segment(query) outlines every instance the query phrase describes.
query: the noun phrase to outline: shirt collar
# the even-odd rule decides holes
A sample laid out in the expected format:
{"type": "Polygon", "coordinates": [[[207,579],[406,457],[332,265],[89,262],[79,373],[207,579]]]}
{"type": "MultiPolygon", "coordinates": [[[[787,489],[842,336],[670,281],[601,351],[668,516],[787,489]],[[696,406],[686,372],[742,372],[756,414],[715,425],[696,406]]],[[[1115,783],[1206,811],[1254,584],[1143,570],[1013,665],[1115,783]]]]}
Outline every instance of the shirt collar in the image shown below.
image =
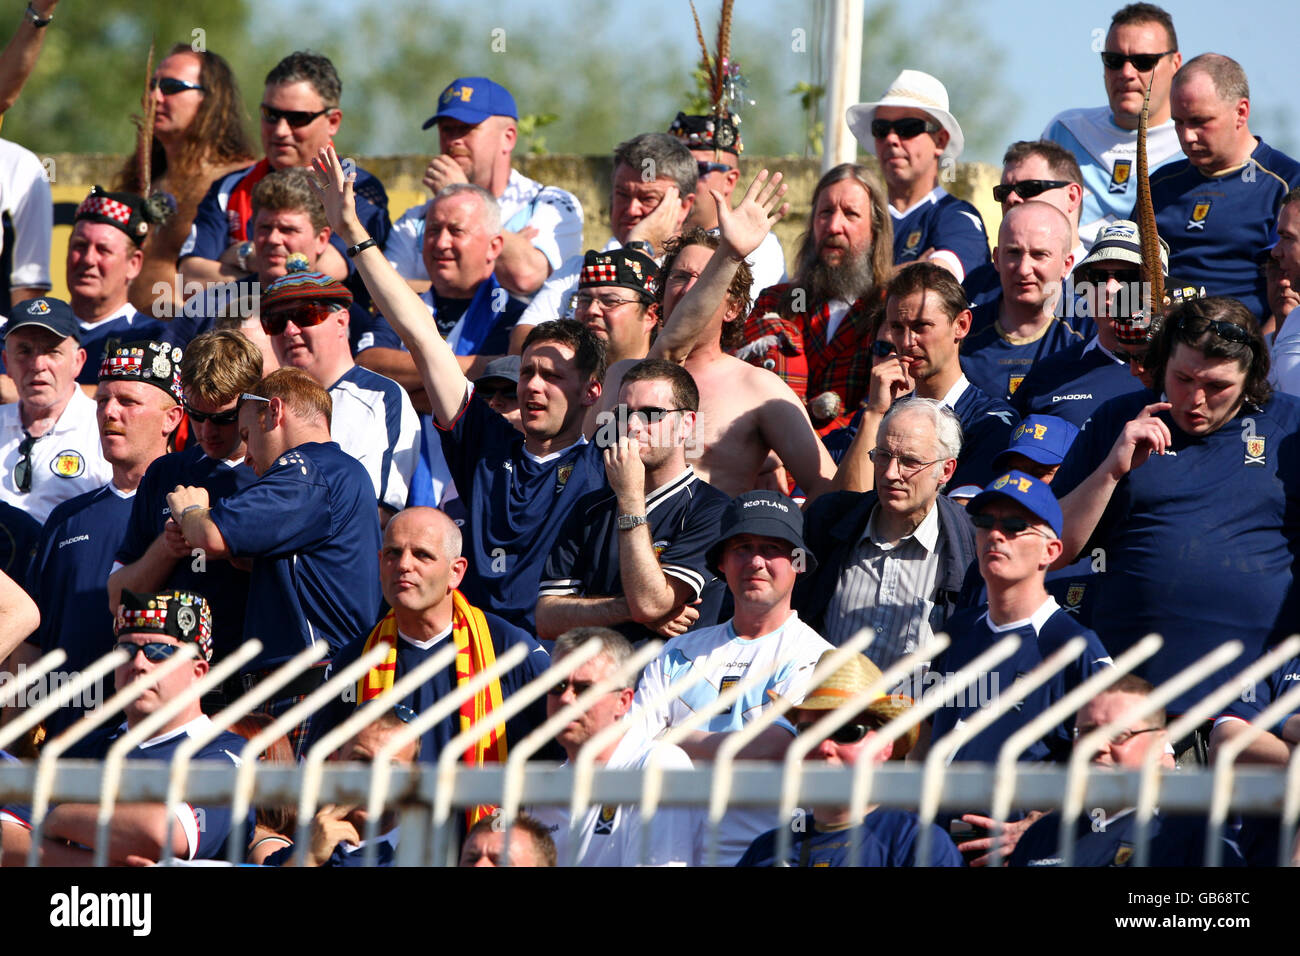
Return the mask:
{"type": "Polygon", "coordinates": [[[1080,356],[1085,356],[1092,350],[1098,350],[1113,360],[1116,364],[1127,365],[1128,360],[1107,349],[1099,343],[1099,336],[1094,335],[1085,346],[1080,356]]]}
{"type": "Polygon", "coordinates": [[[1300,309],[1293,309],[1284,319],[1280,328],[1275,335],[1273,343],[1274,349],[1282,343],[1294,339],[1300,339],[1300,309]]]}
{"type": "Polygon", "coordinates": [[[181,736],[193,736],[192,731],[198,731],[208,726],[211,720],[205,715],[201,714],[181,727],[169,732],[151,738],[138,745],[140,749],[150,748],[181,736]]]}
{"type": "Polygon", "coordinates": [[[523,450],[523,454],[536,464],[545,464],[560,458],[576,447],[587,444],[587,439],[584,434],[574,443],[564,448],[550,453],[544,456],[538,456],[528,451],[526,447],[523,450]]]}
{"type": "Polygon", "coordinates": [[[96,321],[90,321],[78,319],[79,326],[83,330],[89,330],[94,328],[107,322],[122,318],[133,318],[137,311],[128,300],[117,309],[112,313],[96,321]]]}
{"type": "Polygon", "coordinates": [[[454,624],[449,624],[445,629],[427,640],[418,640],[398,630],[398,634],[400,638],[413,646],[422,650],[428,650],[451,635],[454,624]]]}
{"type": "Polygon", "coordinates": [[[941,403],[951,408],[955,408],[955,405],[960,399],[964,393],[971,384],[963,372],[946,395],[941,399],[941,403]]]}
{"type": "Polygon", "coordinates": [[[938,509],[933,502],[930,509],[922,520],[910,534],[904,536],[896,545],[891,545],[877,536],[877,518],[880,512],[879,503],[873,508],[864,537],[877,547],[888,550],[898,546],[908,539],[913,539],[930,553],[935,553],[938,541],[938,509]]]}
{"type": "Polygon", "coordinates": [[[1044,603],[1027,619],[1000,625],[994,624],[986,611],[984,616],[990,629],[995,633],[1003,633],[1022,628],[1027,625],[1032,627],[1036,636],[1040,633],[1042,628],[1050,617],[1058,610],[1059,606],[1052,596],[1048,595],[1044,603]]]}
{"type": "Polygon", "coordinates": [[[941,187],[937,187],[920,200],[905,210],[901,212],[895,209],[892,205],[888,205],[891,216],[894,220],[902,220],[924,205],[937,203],[942,197],[946,195],[946,191],[941,187]]]}

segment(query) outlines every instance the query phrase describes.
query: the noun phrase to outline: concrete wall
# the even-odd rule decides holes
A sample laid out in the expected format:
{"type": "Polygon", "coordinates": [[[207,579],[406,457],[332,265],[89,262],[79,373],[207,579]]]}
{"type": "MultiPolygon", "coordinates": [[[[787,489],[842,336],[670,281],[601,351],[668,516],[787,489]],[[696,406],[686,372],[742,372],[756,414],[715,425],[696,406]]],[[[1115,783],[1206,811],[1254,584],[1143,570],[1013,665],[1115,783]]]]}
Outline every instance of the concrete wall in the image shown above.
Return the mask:
{"type": "MultiPolygon", "coordinates": [[[[612,160],[608,157],[546,155],[516,157],[516,165],[522,173],[543,183],[567,189],[579,198],[585,213],[584,247],[598,247],[608,239],[609,188],[612,160]]],[[[811,195],[819,176],[819,161],[793,157],[744,157],[741,162],[741,183],[746,185],[761,168],[782,172],[789,187],[787,197],[792,210],[776,228],[790,265],[809,216],[811,195]]],[[[95,183],[110,186],[125,157],[99,154],[59,154],[54,157],[53,195],[55,203],[79,203],[95,183]]],[[[427,200],[429,193],[420,183],[428,156],[359,157],[358,162],[380,178],[390,194],[390,213],[395,220],[405,209],[427,200]]],[[[992,199],[991,188],[999,182],[1000,169],[985,164],[971,163],[958,165],[954,181],[942,184],[949,191],[971,202],[978,208],[993,239],[1002,214],[992,199]]],[[[64,265],[70,226],[56,226],[51,265],[54,295],[65,296],[64,265]]],[[[863,160],[875,167],[874,156],[863,160]]]]}

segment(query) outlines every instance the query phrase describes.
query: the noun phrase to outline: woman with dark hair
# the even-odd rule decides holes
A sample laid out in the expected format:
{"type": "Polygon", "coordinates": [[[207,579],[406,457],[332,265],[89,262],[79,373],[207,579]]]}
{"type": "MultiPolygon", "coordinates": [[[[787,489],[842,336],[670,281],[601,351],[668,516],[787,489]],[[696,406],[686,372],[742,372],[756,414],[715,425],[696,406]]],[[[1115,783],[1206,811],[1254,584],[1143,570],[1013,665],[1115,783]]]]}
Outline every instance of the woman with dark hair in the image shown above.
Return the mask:
{"type": "MultiPolygon", "coordinates": [[[[1169,310],[1144,359],[1155,385],[1101,405],[1076,440],[1051,487],[1061,498],[1065,524],[1063,563],[1090,554],[1098,571],[1092,624],[1110,653],[1117,656],[1149,632],[1162,634],[1166,643],[1137,673],[1158,685],[1216,647],[1236,638],[1246,646],[1241,657],[1171,701],[1168,710],[1177,715],[1294,629],[1297,607],[1292,585],[1300,542],[1300,399],[1273,392],[1268,383],[1269,356],[1256,318],[1235,299],[1213,297],[1188,301],[1169,310]]],[[[1178,747],[1202,754],[1207,733],[1178,747]]]]}
{"type": "MultiPolygon", "coordinates": [[[[262,865],[268,856],[293,844],[292,834],[296,832],[297,808],[290,806],[259,806],[255,809],[256,825],[253,833],[249,835],[246,863],[262,865]]],[[[250,740],[265,730],[272,722],[272,718],[262,713],[251,713],[241,718],[229,727],[232,732],[250,740]]],[[[271,743],[259,758],[263,762],[293,765],[294,761],[293,751],[287,737],[281,736],[271,743]]]]}
{"type": "MultiPolygon", "coordinates": [[[[173,304],[178,307],[184,298],[176,285],[176,260],[191,227],[198,204],[216,179],[250,164],[256,158],[245,128],[241,94],[229,64],[218,53],[194,51],[188,44],[176,44],[160,62],[151,79],[149,95],[155,104],[150,192],[171,194],[178,208],[165,225],[155,229],[144,246],[145,264],[131,287],[131,301],[140,311],[166,319],[171,313],[158,314],[155,283],[165,283],[172,291],[173,304]]],[[[141,170],[133,155],[118,176],[118,189],[142,194],[141,170]]]]}

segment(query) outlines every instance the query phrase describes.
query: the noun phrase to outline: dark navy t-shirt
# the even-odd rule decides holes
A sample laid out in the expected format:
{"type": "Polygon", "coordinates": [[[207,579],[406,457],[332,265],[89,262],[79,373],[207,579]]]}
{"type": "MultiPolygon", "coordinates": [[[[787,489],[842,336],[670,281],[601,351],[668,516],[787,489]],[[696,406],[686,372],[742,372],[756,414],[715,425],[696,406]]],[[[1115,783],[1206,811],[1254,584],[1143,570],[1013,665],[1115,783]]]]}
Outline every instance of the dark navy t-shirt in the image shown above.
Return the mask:
{"type": "Polygon", "coordinates": [[[971,330],[961,345],[961,367],[969,380],[991,396],[1010,400],[1033,368],[1048,356],[1074,345],[1084,344],[1095,332],[1095,326],[1090,318],[1053,318],[1033,340],[1014,342],[1001,332],[997,320],[1002,303],[1002,295],[973,310],[971,330]]]}
{"type": "Polygon", "coordinates": [[[1109,399],[1144,389],[1141,381],[1130,373],[1128,362],[1118,362],[1097,344],[1087,345],[1077,343],[1061,351],[1047,356],[1035,365],[1012,396],[1011,403],[1022,419],[1031,414],[1051,415],[1063,419],[1080,428],[1100,405],[1109,399]]]}
{"type": "MultiPolygon", "coordinates": [[[[917,813],[898,808],[880,807],[865,816],[860,829],[860,847],[857,865],[865,867],[914,867],[921,826],[917,813]]],[[[786,863],[791,866],[810,867],[841,867],[850,865],[852,828],[819,831],[811,815],[803,827],[795,829],[786,863]]],[[[962,867],[965,863],[948,834],[932,822],[930,867],[962,867]]],[[[749,847],[736,865],[740,867],[771,867],[776,865],[776,830],[761,834],[749,847]]]]}

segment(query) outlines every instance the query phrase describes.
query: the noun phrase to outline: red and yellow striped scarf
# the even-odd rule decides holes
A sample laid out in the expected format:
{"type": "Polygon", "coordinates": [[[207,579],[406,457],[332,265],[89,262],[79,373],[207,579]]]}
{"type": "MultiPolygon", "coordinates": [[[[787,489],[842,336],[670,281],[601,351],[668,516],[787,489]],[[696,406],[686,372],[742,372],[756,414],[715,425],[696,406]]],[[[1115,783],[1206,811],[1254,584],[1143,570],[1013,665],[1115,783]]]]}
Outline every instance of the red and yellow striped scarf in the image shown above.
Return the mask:
{"type": "MultiPolygon", "coordinates": [[[[462,686],[476,674],[495,664],[495,652],[487,622],[482,612],[471,605],[458,590],[453,590],[453,637],[458,651],[455,661],[457,685],[462,686]]],[[[394,611],[390,611],[371,632],[362,651],[363,655],[382,642],[388,645],[388,653],[384,660],[368,671],[358,683],[358,706],[391,689],[395,682],[398,630],[394,611]]],[[[503,696],[499,679],[494,679],[461,706],[459,726],[462,732],[474,725],[481,725],[489,713],[502,708],[503,696]]],[[[481,766],[487,763],[504,763],[508,754],[505,725],[498,723],[466,750],[462,758],[468,765],[481,766]]],[[[470,826],[496,809],[491,806],[476,806],[467,811],[467,819],[470,826]]]]}

